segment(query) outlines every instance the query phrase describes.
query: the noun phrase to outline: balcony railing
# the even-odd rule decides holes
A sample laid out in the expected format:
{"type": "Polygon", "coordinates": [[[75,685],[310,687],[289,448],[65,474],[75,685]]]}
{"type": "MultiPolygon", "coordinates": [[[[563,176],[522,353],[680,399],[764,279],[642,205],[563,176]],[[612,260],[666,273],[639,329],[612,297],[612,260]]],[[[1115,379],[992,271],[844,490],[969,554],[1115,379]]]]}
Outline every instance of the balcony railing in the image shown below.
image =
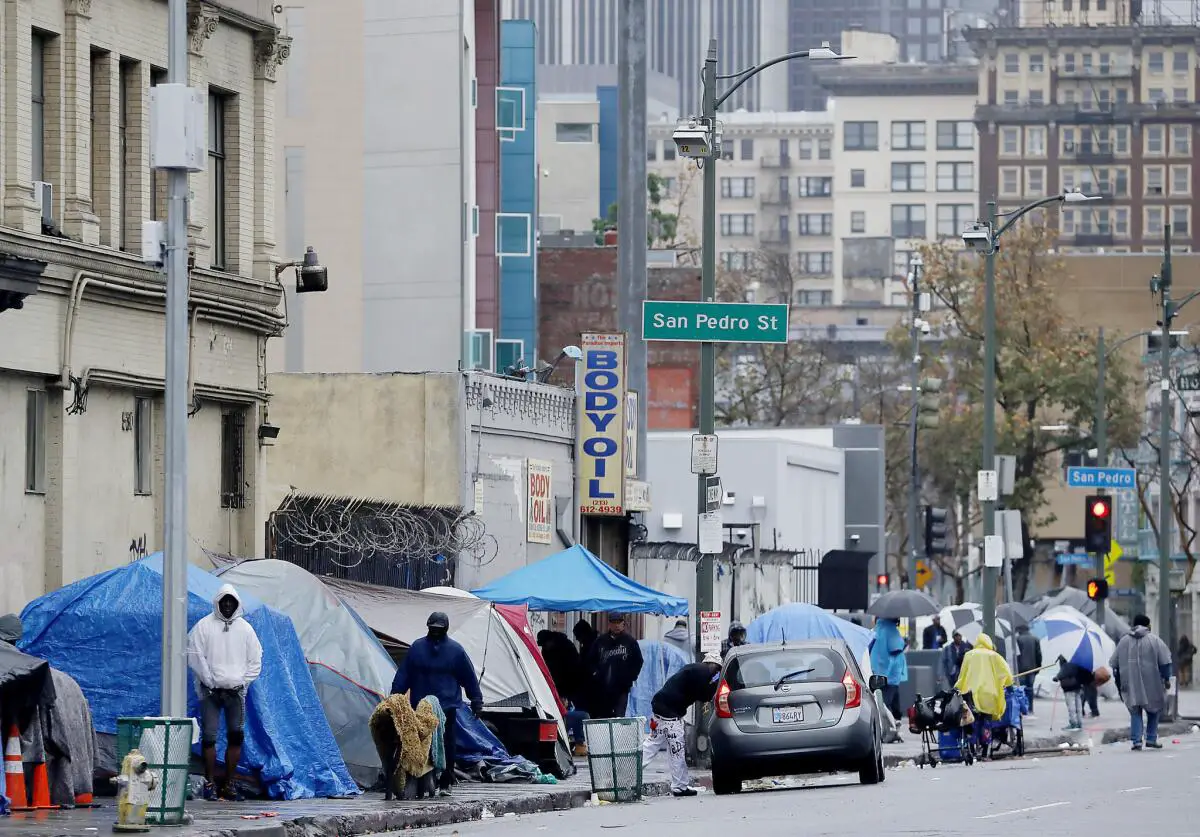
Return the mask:
{"type": "MultiPolygon", "coordinates": [[[[1115,161],[1115,154],[1110,144],[1099,144],[1085,143],[1074,145],[1074,159],[1082,163],[1097,164],[1106,164],[1115,161]]],[[[1070,149],[1065,149],[1069,154],[1070,149]]]]}
{"type": "Polygon", "coordinates": [[[787,245],[791,239],[791,235],[789,230],[768,230],[759,233],[759,242],[764,245],[787,245]]]}
{"type": "Polygon", "coordinates": [[[1076,246],[1109,246],[1113,244],[1115,240],[1115,236],[1111,229],[1106,230],[1100,230],[1080,231],[1072,235],[1063,236],[1066,243],[1076,246]]]}
{"type": "Polygon", "coordinates": [[[765,156],[760,159],[760,166],[765,169],[790,169],[792,161],[790,156],[765,156]]]}
{"type": "Polygon", "coordinates": [[[790,192],[780,192],[776,193],[770,193],[762,195],[760,202],[762,207],[783,206],[790,206],[792,202],[792,196],[790,192]]]}

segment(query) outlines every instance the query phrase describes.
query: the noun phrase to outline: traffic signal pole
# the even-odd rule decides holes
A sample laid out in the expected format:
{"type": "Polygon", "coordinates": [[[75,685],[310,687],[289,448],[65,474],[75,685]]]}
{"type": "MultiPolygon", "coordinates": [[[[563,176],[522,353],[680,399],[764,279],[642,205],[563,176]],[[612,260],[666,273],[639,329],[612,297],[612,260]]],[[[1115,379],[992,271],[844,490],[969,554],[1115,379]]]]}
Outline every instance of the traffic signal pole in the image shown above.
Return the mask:
{"type": "MultiPolygon", "coordinates": [[[[1101,467],[1107,467],[1108,454],[1107,449],[1106,360],[1106,351],[1104,329],[1099,327],[1097,342],[1098,372],[1097,381],[1097,397],[1094,434],[1097,451],[1097,464],[1101,467]]],[[[1097,577],[1106,578],[1106,560],[1110,546],[1103,551],[1095,553],[1095,564],[1097,577]]],[[[1105,616],[1106,604],[1103,598],[1096,601],[1096,622],[1102,629],[1105,624],[1105,616]]]]}
{"type": "MultiPolygon", "coordinates": [[[[911,268],[911,288],[912,298],[910,330],[912,354],[911,377],[910,452],[910,482],[908,515],[909,523],[909,546],[907,568],[910,589],[917,589],[918,529],[920,482],[918,455],[918,429],[920,417],[920,379],[921,361],[920,296],[919,291],[920,263],[914,259],[911,268]]],[[[911,617],[908,621],[908,634],[910,642],[915,647],[916,620],[911,617]]]]}

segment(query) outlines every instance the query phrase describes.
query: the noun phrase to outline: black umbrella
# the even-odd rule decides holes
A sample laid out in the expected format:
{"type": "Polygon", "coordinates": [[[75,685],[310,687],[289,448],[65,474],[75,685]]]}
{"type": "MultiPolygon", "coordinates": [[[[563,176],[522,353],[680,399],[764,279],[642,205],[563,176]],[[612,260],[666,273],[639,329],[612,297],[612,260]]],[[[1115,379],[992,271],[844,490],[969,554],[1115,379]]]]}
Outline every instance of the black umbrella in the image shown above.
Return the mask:
{"type": "Polygon", "coordinates": [[[926,593],[918,590],[905,589],[886,592],[870,605],[867,612],[879,618],[898,619],[912,618],[935,614],[941,610],[940,604],[926,593]]]}
{"type": "Polygon", "coordinates": [[[1018,602],[1011,602],[1000,605],[996,611],[996,615],[1009,621],[1014,628],[1027,626],[1038,614],[1032,606],[1018,602]]]}

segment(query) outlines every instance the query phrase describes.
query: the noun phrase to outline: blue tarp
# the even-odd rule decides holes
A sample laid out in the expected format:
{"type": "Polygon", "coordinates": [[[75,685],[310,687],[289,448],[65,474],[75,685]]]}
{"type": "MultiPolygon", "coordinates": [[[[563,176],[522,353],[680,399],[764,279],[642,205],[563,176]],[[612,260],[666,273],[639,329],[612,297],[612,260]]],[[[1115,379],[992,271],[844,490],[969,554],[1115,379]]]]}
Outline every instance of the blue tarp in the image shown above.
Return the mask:
{"type": "Polygon", "coordinates": [[[637,583],[608,566],[581,545],[575,545],[538,562],[511,572],[482,588],[471,591],[476,597],[499,604],[526,605],[534,611],[575,612],[614,611],[679,616],[688,614],[688,604],[685,599],[661,593],[637,583]]]}
{"type": "MultiPolygon", "coordinates": [[[[163,574],[160,553],[138,562],[88,578],[34,600],[21,614],[25,632],[20,647],[73,677],[88,698],[97,732],[115,734],[117,717],[158,717],[160,709],[163,574]]],[[[248,692],[245,748],[241,764],[257,771],[265,790],[273,798],[293,799],[357,794],[358,790],[346,768],[323,711],[293,625],[288,617],[243,594],[242,606],[263,647],[263,672],[248,692]]],[[[191,565],[188,569],[188,628],[212,611],[212,599],[223,582],[191,565]]],[[[189,714],[198,718],[198,698],[190,687],[189,714]]],[[[224,736],[218,743],[219,758],[224,748],[224,736]]]]}
{"type": "Polygon", "coordinates": [[[644,661],[641,671],[631,690],[627,717],[642,717],[646,719],[645,732],[649,734],[649,720],[652,714],[651,704],[653,697],[669,678],[686,665],[688,661],[680,650],[664,642],[648,640],[640,640],[638,644],[644,661]]]}
{"type": "Polygon", "coordinates": [[[866,656],[872,634],[869,630],[834,615],[814,605],[801,603],[791,603],[776,608],[752,620],[747,627],[747,642],[752,643],[764,643],[794,640],[827,638],[844,639],[860,663],[866,656]]]}

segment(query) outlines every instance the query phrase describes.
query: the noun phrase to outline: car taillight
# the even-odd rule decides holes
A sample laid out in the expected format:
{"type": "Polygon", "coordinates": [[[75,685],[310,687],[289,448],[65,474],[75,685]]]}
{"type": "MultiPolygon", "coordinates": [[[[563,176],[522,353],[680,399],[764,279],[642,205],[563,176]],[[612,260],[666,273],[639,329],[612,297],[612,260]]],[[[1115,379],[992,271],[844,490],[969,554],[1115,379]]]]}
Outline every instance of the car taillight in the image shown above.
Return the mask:
{"type": "Polygon", "coordinates": [[[853,677],[848,670],[841,681],[846,690],[845,709],[856,708],[861,707],[861,701],[862,691],[861,687],[853,677]]]}
{"type": "Polygon", "coordinates": [[[723,679],[719,684],[715,699],[716,713],[718,718],[728,719],[733,717],[729,704],[730,687],[723,679]]]}

